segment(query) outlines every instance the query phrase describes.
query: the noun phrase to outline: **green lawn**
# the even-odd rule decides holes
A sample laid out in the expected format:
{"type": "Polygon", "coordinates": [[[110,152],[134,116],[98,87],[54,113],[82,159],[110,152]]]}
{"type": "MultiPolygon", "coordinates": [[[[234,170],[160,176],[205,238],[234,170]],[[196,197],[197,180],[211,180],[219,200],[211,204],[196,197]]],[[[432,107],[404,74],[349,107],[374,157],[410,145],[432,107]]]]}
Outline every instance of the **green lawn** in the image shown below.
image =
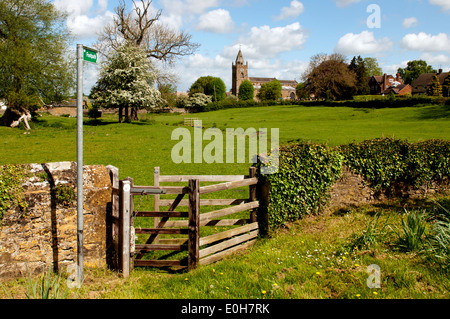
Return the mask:
{"type": "MultiPolygon", "coordinates": [[[[374,298],[449,298],[448,290],[450,286],[448,275],[432,268],[415,252],[401,252],[392,245],[395,241],[392,233],[382,238],[372,247],[364,251],[351,251],[344,249],[353,233],[362,233],[376,211],[381,213],[384,221],[389,216],[393,225],[400,225],[403,203],[394,203],[385,207],[363,207],[343,216],[335,214],[307,218],[295,224],[288,230],[280,230],[273,238],[260,240],[248,253],[187,273],[181,272],[172,273],[156,269],[137,269],[125,281],[116,273],[106,270],[86,269],[86,283],[79,291],[69,290],[69,297],[74,298],[374,298]],[[382,288],[375,290],[367,288],[367,266],[374,263],[380,265],[382,273],[382,288]]],[[[225,110],[194,114],[143,114],[139,122],[118,125],[114,116],[105,116],[99,123],[85,119],[84,132],[84,164],[111,164],[119,168],[120,178],[133,177],[136,184],[153,185],[153,167],[161,166],[161,174],[247,174],[250,164],[174,164],[171,159],[171,149],[178,141],[171,141],[172,130],[183,125],[183,117],[196,117],[202,120],[204,128],[217,127],[223,131],[227,128],[279,128],[281,144],[301,140],[326,143],[332,146],[384,136],[417,141],[436,138],[448,140],[450,136],[450,110],[448,106],[431,106],[391,109],[357,109],[342,107],[316,107],[276,106],[270,107],[225,110]]],[[[24,130],[0,127],[0,164],[15,163],[40,163],[58,161],[76,161],[76,119],[44,115],[32,124],[31,134],[24,134],[24,130]]],[[[24,279],[3,284],[4,296],[19,298],[24,296],[24,279]]],[[[247,193],[228,192],[227,197],[248,197],[247,193]]],[[[151,205],[145,200],[143,205],[151,205]]]]}

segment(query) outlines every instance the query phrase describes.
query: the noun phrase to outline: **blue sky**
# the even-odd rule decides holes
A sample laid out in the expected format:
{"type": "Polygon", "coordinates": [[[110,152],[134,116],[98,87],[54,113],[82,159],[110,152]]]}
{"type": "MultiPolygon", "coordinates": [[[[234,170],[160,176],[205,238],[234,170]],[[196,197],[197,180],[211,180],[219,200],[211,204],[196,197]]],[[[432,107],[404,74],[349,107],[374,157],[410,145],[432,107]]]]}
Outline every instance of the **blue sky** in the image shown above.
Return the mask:
{"type": "MultiPolygon", "coordinates": [[[[178,77],[178,91],[185,91],[199,76],[212,75],[222,77],[229,91],[231,87],[231,66],[241,46],[245,60],[249,60],[249,76],[260,76],[299,81],[311,57],[318,53],[342,53],[350,59],[356,55],[375,57],[385,73],[394,74],[398,67],[405,67],[408,60],[423,59],[436,68],[450,69],[450,0],[398,0],[394,1],[378,0],[281,0],[277,1],[261,0],[153,0],[152,6],[163,11],[160,21],[175,29],[186,31],[192,35],[192,41],[202,45],[194,55],[179,60],[173,68],[178,77]]],[[[68,27],[73,33],[78,44],[91,45],[96,42],[96,33],[111,21],[118,0],[53,0],[57,7],[68,12],[68,27]]],[[[98,74],[98,67],[90,65],[85,72],[85,93],[94,82],[98,74]]],[[[131,0],[125,0],[130,9],[133,4],[131,0]]]]}

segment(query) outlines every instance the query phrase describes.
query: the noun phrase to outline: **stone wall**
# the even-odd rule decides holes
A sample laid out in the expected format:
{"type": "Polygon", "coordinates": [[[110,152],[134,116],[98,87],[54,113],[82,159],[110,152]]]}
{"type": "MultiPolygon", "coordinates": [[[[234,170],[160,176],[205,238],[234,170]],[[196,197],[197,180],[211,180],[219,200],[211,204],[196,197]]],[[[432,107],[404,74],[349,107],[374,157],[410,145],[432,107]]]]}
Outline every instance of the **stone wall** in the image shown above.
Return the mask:
{"type": "Polygon", "coordinates": [[[382,192],[376,192],[369,186],[367,184],[361,176],[353,172],[344,166],[342,177],[330,188],[330,202],[326,210],[332,211],[340,209],[368,204],[374,204],[384,202],[389,199],[396,198],[421,199],[437,194],[450,194],[450,186],[447,184],[440,184],[432,183],[431,185],[415,188],[410,185],[406,185],[400,184],[393,187],[382,192]]]}
{"type": "MultiPolygon", "coordinates": [[[[26,276],[28,271],[35,273],[39,273],[51,267],[55,270],[60,270],[77,261],[77,242],[76,169],[76,162],[59,162],[55,163],[24,165],[26,180],[23,184],[23,196],[29,207],[23,211],[18,208],[8,210],[0,222],[0,278],[26,276]]],[[[101,267],[106,265],[106,254],[108,242],[107,235],[107,217],[110,204],[112,191],[109,171],[104,165],[84,166],[84,264],[88,267],[93,266],[101,267]]]]}

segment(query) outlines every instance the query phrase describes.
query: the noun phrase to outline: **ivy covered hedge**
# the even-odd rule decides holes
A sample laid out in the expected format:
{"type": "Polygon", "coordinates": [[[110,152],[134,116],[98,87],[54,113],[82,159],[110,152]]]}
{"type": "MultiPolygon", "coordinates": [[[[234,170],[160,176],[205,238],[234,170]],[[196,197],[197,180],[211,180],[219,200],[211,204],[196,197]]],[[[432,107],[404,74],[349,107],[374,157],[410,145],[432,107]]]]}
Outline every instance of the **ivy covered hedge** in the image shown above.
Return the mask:
{"type": "Polygon", "coordinates": [[[368,140],[358,143],[352,143],[348,145],[341,146],[340,149],[345,158],[345,164],[351,169],[362,176],[375,191],[387,190],[401,183],[417,187],[434,182],[444,183],[448,181],[450,170],[450,141],[435,140],[431,140],[415,143],[410,143],[406,141],[389,138],[382,138],[380,139],[368,140]]]}
{"type": "Polygon", "coordinates": [[[326,203],[328,190],[340,176],[342,171],[343,157],[337,150],[334,150],[325,145],[321,145],[308,143],[300,143],[287,146],[281,146],[279,152],[279,165],[277,173],[268,175],[258,175],[262,182],[270,184],[270,189],[268,213],[268,225],[270,229],[276,228],[287,222],[297,220],[313,212],[319,212],[321,207],[326,203]]]}
{"type": "Polygon", "coordinates": [[[416,143],[390,138],[379,138],[332,148],[326,145],[315,144],[304,142],[280,147],[278,172],[270,175],[259,175],[260,180],[263,185],[270,185],[270,192],[265,207],[268,217],[267,221],[269,229],[274,229],[286,223],[297,220],[306,215],[318,213],[328,201],[328,189],[339,179],[344,165],[362,176],[365,181],[376,191],[385,191],[402,185],[418,187],[431,182],[448,183],[450,174],[450,141],[432,140],[416,143]]]}

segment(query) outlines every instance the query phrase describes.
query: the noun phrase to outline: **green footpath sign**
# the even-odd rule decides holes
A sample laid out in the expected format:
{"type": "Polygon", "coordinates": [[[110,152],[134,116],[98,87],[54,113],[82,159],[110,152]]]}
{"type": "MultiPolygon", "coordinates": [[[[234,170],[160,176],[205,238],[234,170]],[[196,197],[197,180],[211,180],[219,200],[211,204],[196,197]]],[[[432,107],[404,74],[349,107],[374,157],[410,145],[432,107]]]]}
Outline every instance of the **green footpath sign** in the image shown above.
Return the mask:
{"type": "Polygon", "coordinates": [[[97,63],[97,51],[93,49],[87,47],[83,47],[83,60],[89,62],[93,63],[97,63]]]}

